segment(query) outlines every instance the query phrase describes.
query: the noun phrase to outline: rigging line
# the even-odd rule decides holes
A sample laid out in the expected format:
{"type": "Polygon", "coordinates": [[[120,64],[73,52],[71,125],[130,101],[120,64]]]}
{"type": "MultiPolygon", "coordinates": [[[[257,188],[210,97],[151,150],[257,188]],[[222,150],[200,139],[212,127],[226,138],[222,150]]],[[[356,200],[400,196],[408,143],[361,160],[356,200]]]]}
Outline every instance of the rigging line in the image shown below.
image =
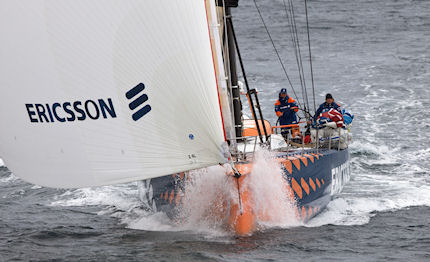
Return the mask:
{"type": "Polygon", "coordinates": [[[306,87],[306,82],[304,74],[303,66],[300,49],[300,45],[298,37],[297,31],[294,26],[296,25],[295,21],[295,17],[293,16],[291,4],[290,0],[289,2],[289,8],[287,9],[285,1],[283,1],[286,12],[287,19],[289,19],[290,25],[291,40],[292,40],[296,58],[296,61],[298,65],[299,76],[303,77],[302,78],[303,83],[302,88],[302,94],[303,102],[305,106],[306,110],[306,99],[305,93],[306,87]],[[288,17],[288,13],[290,14],[288,17]]]}
{"type": "Polygon", "coordinates": [[[299,59],[303,77],[304,84],[304,88],[303,97],[306,102],[304,102],[308,109],[309,107],[309,101],[307,93],[307,87],[304,75],[304,71],[301,52],[300,43],[298,35],[298,33],[296,21],[294,9],[293,0],[289,0],[291,14],[292,18],[293,30],[295,33],[295,38],[297,42],[297,48],[300,59],[299,59]]]}
{"type": "Polygon", "coordinates": [[[310,38],[310,32],[308,15],[307,0],[304,0],[305,8],[306,19],[307,29],[308,42],[309,56],[310,66],[312,85],[313,98],[314,108],[314,114],[316,111],[315,92],[314,82],[313,67],[312,62],[312,58],[310,38]]]}
{"type": "MultiPolygon", "coordinates": [[[[291,6],[288,11],[287,9],[285,1],[286,0],[283,0],[284,6],[286,13],[287,18],[289,22],[289,28],[294,49],[295,56],[299,74],[300,81],[301,83],[301,87],[303,98],[303,102],[306,107],[306,103],[304,94],[304,90],[306,86],[303,69],[301,61],[301,56],[299,56],[297,48],[297,38],[295,34],[294,33],[294,29],[293,25],[294,23],[292,19],[293,19],[293,17],[291,13],[291,6]],[[287,14],[290,13],[290,15],[287,14]]],[[[297,99],[299,99],[298,96],[297,99]]]]}
{"type": "Polygon", "coordinates": [[[283,0],[286,16],[287,20],[289,24],[288,26],[291,37],[292,42],[295,53],[296,61],[298,69],[299,77],[302,90],[303,90],[303,84],[302,73],[300,69],[300,67],[299,60],[296,48],[296,44],[293,33],[291,24],[289,15],[288,14],[287,6],[286,5],[285,0],[283,0]]]}
{"type": "MultiPolygon", "coordinates": [[[[276,47],[269,31],[263,18],[259,8],[256,2],[256,0],[254,0],[254,3],[259,15],[262,22],[269,37],[276,54],[281,65],[285,75],[292,89],[295,96],[298,97],[293,86],[291,81],[289,77],[285,67],[280,56],[278,51],[276,47]]],[[[299,100],[297,100],[299,105],[300,108],[301,106],[299,100]]]]}

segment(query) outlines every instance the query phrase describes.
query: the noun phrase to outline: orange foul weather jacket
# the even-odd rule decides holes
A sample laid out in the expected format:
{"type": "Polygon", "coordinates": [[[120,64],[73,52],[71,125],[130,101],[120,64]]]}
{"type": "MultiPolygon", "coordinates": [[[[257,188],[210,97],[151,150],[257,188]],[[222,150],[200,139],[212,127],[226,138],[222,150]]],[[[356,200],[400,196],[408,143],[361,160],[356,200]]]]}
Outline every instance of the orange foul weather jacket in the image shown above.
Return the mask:
{"type": "Polygon", "coordinates": [[[275,111],[278,117],[279,117],[280,125],[286,125],[298,123],[297,122],[296,112],[299,110],[295,101],[295,100],[287,95],[285,99],[280,98],[276,101],[275,106],[275,111]]]}

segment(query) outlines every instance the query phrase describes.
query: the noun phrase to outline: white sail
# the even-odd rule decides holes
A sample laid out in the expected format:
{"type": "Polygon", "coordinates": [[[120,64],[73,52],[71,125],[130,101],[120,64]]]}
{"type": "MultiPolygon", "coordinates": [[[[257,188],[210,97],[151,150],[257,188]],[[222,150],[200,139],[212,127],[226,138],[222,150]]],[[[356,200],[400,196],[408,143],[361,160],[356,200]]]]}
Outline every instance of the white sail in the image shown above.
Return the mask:
{"type": "Polygon", "coordinates": [[[0,156],[16,175],[29,182],[43,186],[67,188],[95,186],[133,181],[166,175],[225,162],[222,148],[225,143],[205,6],[204,1],[182,0],[2,0],[0,4],[0,118],[0,156]]]}
{"type": "Polygon", "coordinates": [[[215,1],[207,0],[208,19],[210,28],[212,47],[212,51],[215,63],[219,95],[220,99],[220,103],[222,110],[223,121],[226,138],[231,141],[231,146],[235,145],[235,135],[234,124],[231,100],[228,90],[228,86],[227,82],[228,78],[225,69],[224,59],[227,59],[228,54],[224,54],[222,41],[224,26],[224,22],[223,7],[217,7],[215,1]]]}

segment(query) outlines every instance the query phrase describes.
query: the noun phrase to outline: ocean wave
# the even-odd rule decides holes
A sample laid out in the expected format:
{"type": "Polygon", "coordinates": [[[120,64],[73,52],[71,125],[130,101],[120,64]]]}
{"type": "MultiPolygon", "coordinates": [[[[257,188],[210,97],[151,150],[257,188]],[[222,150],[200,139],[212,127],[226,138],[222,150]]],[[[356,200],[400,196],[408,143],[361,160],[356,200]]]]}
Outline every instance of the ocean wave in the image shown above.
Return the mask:
{"type": "Polygon", "coordinates": [[[378,212],[396,210],[413,206],[430,206],[430,187],[429,183],[430,177],[430,172],[428,167],[427,160],[430,156],[430,148],[424,148],[420,149],[413,147],[407,151],[403,150],[401,146],[395,147],[390,147],[381,143],[371,143],[366,139],[361,139],[353,143],[350,148],[351,152],[351,159],[353,166],[351,180],[345,187],[342,193],[330,202],[326,209],[319,215],[310,221],[306,226],[315,227],[331,224],[338,225],[360,225],[368,223],[373,216],[378,212]]]}

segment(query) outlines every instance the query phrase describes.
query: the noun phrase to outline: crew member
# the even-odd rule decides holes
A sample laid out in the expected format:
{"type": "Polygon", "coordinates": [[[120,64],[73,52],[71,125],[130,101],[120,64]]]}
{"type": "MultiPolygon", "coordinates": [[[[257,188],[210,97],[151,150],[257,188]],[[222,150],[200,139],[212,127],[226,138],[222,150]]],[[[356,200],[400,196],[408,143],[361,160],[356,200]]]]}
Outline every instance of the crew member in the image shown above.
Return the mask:
{"type": "MultiPolygon", "coordinates": [[[[279,94],[279,99],[276,101],[275,106],[275,111],[279,119],[280,125],[288,125],[295,124],[297,123],[297,119],[296,112],[298,111],[298,107],[294,99],[289,96],[288,96],[286,88],[282,88],[279,94]]],[[[281,128],[281,133],[285,138],[288,133],[288,130],[292,128],[290,127],[286,127],[288,128],[281,128]]]]}
{"type": "Polygon", "coordinates": [[[314,121],[316,121],[320,115],[322,113],[328,111],[333,108],[334,109],[340,112],[341,112],[341,108],[340,105],[334,102],[334,99],[330,93],[326,94],[326,99],[324,103],[320,105],[314,116],[314,121]]]}

